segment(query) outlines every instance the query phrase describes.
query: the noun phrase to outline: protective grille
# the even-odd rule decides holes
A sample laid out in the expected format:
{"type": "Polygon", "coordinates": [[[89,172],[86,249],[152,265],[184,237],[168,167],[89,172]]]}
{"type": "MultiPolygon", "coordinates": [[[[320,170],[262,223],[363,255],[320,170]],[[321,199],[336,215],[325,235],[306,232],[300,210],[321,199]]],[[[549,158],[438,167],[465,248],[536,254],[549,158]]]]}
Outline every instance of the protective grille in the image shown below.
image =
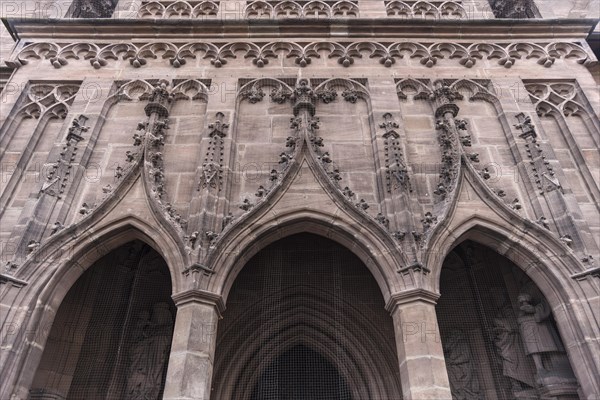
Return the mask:
{"type": "Polygon", "coordinates": [[[453,397],[457,399],[488,399],[511,400],[518,398],[539,398],[535,377],[535,366],[525,352],[517,318],[519,309],[516,300],[521,290],[538,290],[532,287],[533,283],[510,261],[491,250],[471,242],[466,242],[454,250],[445,261],[441,277],[441,295],[436,309],[453,397]]]}
{"type": "Polygon", "coordinates": [[[117,4],[117,0],[75,0],[71,7],[71,16],[75,18],[109,18],[112,16],[117,4]]]}
{"type": "Polygon", "coordinates": [[[401,398],[392,322],[384,307],[383,300],[376,282],[358,258],[345,248],[327,239],[314,235],[300,234],[279,241],[267,247],[250,260],[237,277],[229,295],[224,319],[219,323],[212,399],[248,399],[252,400],[307,399],[327,400],[340,399],[397,399],[401,398]]]}
{"type": "Polygon", "coordinates": [[[69,291],[60,307],[50,333],[31,391],[30,398],[98,399],[159,399],[162,393],[173,330],[175,309],[171,299],[171,282],[165,262],[155,251],[148,246],[136,241],[123,246],[102,258],[83,274],[69,291]]]}

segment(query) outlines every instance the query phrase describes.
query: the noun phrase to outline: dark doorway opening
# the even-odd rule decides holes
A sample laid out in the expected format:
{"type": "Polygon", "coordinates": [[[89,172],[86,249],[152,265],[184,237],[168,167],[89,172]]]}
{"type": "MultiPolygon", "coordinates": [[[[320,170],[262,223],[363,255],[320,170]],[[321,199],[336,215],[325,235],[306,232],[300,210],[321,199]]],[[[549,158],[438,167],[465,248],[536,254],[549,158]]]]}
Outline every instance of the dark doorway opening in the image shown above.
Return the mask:
{"type": "Polygon", "coordinates": [[[369,271],[359,258],[345,247],[329,239],[313,234],[297,234],[280,240],[262,249],[246,264],[237,277],[227,299],[227,308],[218,327],[213,384],[211,399],[245,400],[320,399],[327,400],[402,399],[392,317],[387,313],[379,286],[369,271]]]}
{"type": "Polygon", "coordinates": [[[42,358],[36,373],[30,394],[30,400],[55,398],[79,400],[108,399],[158,399],[162,397],[174,326],[175,307],[171,297],[171,282],[169,270],[164,260],[154,249],[140,241],[135,240],[113,250],[89,267],[69,290],[61,304],[51,327],[42,358]]]}
{"type": "Polygon", "coordinates": [[[436,308],[453,399],[476,399],[505,400],[550,398],[577,399],[577,385],[548,303],[538,287],[520,268],[508,259],[489,248],[471,241],[464,241],[447,256],[442,269],[440,284],[441,295],[436,308]]]}
{"type": "Polygon", "coordinates": [[[258,383],[251,396],[251,400],[350,400],[350,389],[335,367],[327,360],[319,354],[303,345],[299,345],[292,348],[281,355],[269,366],[261,376],[258,383]]]}

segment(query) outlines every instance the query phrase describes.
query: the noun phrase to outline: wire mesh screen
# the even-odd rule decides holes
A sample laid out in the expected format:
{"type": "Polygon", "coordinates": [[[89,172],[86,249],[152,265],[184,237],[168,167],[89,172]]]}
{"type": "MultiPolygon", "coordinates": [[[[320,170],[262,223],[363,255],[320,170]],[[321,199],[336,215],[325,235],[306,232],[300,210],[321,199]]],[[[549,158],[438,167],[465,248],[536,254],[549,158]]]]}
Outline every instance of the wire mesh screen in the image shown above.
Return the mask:
{"type": "MultiPolygon", "coordinates": [[[[514,264],[492,250],[471,242],[465,242],[454,250],[445,260],[440,283],[441,295],[436,309],[453,399],[487,399],[512,400],[516,398],[540,399],[543,389],[542,369],[536,370],[530,344],[539,346],[545,339],[535,335],[542,327],[532,326],[534,335],[527,335],[524,330],[524,314],[518,300],[525,293],[538,299],[538,304],[544,301],[543,295],[531,280],[514,264]]],[[[568,381],[566,370],[559,371],[554,368],[553,374],[564,382],[568,381]]],[[[559,355],[560,348],[556,348],[554,354],[559,355]]]]}
{"type": "Polygon", "coordinates": [[[160,399],[162,393],[173,330],[175,311],[171,298],[171,282],[165,262],[154,250],[140,242],[135,241],[121,247],[105,256],[84,273],[69,291],[59,309],[51,330],[34,382],[30,397],[34,399],[38,398],[95,399],[160,399]]]}
{"type": "Polygon", "coordinates": [[[392,322],[384,307],[383,298],[375,280],[359,259],[348,250],[334,242],[316,235],[300,234],[283,239],[265,248],[249,261],[237,277],[229,295],[224,319],[219,322],[212,399],[280,400],[285,399],[345,400],[354,399],[400,399],[400,389],[392,322]]]}
{"type": "Polygon", "coordinates": [[[75,18],[111,18],[117,4],[117,0],[75,0],[71,8],[71,16],[75,18]]]}

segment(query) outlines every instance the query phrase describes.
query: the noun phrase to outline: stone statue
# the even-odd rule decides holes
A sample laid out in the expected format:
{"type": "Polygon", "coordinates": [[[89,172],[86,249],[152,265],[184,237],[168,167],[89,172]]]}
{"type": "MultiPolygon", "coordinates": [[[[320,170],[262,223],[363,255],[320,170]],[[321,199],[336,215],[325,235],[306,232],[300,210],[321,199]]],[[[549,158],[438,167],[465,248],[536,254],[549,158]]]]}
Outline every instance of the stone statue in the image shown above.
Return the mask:
{"type": "Polygon", "coordinates": [[[474,366],[471,350],[465,334],[460,329],[452,329],[443,342],[443,347],[452,396],[453,400],[478,400],[482,398],[479,389],[479,381],[474,366]]]}
{"type": "Polygon", "coordinates": [[[148,311],[141,311],[136,322],[133,338],[134,342],[130,350],[129,364],[126,391],[126,398],[131,400],[138,399],[158,399],[162,388],[163,377],[169,354],[173,324],[172,316],[167,303],[160,302],[153,305],[151,320],[148,311]]]}
{"type": "Polygon", "coordinates": [[[552,322],[550,307],[543,298],[534,303],[531,295],[527,293],[521,293],[518,297],[518,301],[520,312],[518,319],[518,323],[525,349],[525,354],[532,357],[536,370],[536,382],[539,386],[543,386],[570,382],[575,380],[559,336],[552,322]]]}
{"type": "Polygon", "coordinates": [[[495,334],[494,343],[501,359],[502,369],[502,373],[511,381],[513,394],[516,398],[518,393],[535,388],[535,380],[533,375],[531,366],[526,357],[515,315],[511,305],[509,303],[505,303],[498,312],[493,321],[495,334]]]}
{"type": "Polygon", "coordinates": [[[141,311],[138,316],[135,325],[133,336],[134,343],[130,349],[128,375],[126,393],[132,398],[139,398],[144,387],[146,380],[147,339],[149,335],[150,315],[148,311],[141,311]]]}

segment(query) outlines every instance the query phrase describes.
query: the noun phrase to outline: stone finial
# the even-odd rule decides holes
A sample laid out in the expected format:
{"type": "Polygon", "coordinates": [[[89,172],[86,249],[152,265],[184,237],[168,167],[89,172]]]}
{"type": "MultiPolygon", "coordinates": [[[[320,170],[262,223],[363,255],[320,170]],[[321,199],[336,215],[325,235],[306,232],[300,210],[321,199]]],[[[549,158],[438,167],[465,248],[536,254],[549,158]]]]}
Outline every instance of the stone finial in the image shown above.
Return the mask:
{"type": "Polygon", "coordinates": [[[147,116],[155,114],[162,118],[165,118],[169,116],[170,105],[172,104],[173,96],[168,89],[169,83],[167,80],[162,79],[155,87],[150,95],[150,99],[144,110],[145,110],[147,116]]]}
{"type": "Polygon", "coordinates": [[[314,116],[316,109],[316,102],[318,97],[310,86],[308,79],[304,78],[299,79],[291,97],[291,99],[293,102],[293,111],[296,116],[300,114],[300,111],[305,110],[309,113],[310,116],[314,116]]]}

